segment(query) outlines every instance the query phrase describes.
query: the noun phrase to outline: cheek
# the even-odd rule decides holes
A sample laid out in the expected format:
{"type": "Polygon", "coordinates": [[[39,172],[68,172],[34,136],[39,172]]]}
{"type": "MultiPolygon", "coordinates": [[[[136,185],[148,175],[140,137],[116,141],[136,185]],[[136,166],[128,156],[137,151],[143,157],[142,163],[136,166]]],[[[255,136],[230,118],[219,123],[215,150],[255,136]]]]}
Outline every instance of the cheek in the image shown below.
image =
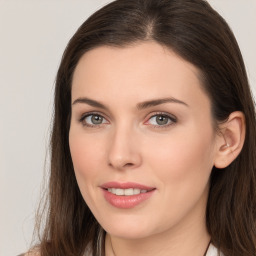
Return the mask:
{"type": "Polygon", "coordinates": [[[97,195],[95,188],[99,185],[98,180],[102,173],[103,154],[104,150],[103,149],[104,143],[102,143],[102,140],[96,140],[90,135],[86,135],[82,132],[73,130],[71,128],[69,136],[69,142],[70,150],[77,182],[82,195],[87,205],[88,205],[92,212],[97,212],[97,204],[98,206],[97,195]]]}
{"type": "Polygon", "coordinates": [[[100,154],[104,152],[102,149],[103,146],[102,143],[97,143],[93,138],[93,136],[87,136],[86,137],[84,133],[73,131],[71,127],[69,138],[69,143],[71,155],[76,176],[79,186],[84,189],[88,188],[92,185],[91,182],[94,182],[98,174],[97,171],[103,169],[99,167],[102,160],[103,155],[100,154]],[[87,186],[84,186],[86,182],[87,186]]]}
{"type": "Polygon", "coordinates": [[[212,131],[210,128],[205,131],[197,131],[199,130],[192,127],[184,131],[180,130],[163,139],[154,142],[155,147],[147,147],[147,154],[152,170],[155,170],[156,174],[162,181],[165,185],[168,181],[174,186],[178,188],[182,188],[182,186],[178,187],[180,184],[190,186],[192,183],[196,185],[202,182],[207,182],[213,165],[213,146],[214,144],[212,131]]]}
{"type": "Polygon", "coordinates": [[[189,133],[178,132],[172,135],[167,139],[155,141],[154,147],[151,147],[147,152],[147,169],[151,171],[150,176],[154,177],[157,182],[161,199],[157,202],[158,206],[157,207],[158,210],[155,214],[155,219],[158,220],[159,213],[165,221],[160,223],[159,225],[162,229],[167,225],[171,226],[187,216],[202,213],[206,204],[208,192],[208,185],[209,178],[213,164],[213,152],[214,152],[212,136],[209,132],[198,132],[195,128],[194,133],[191,129],[189,133]]]}

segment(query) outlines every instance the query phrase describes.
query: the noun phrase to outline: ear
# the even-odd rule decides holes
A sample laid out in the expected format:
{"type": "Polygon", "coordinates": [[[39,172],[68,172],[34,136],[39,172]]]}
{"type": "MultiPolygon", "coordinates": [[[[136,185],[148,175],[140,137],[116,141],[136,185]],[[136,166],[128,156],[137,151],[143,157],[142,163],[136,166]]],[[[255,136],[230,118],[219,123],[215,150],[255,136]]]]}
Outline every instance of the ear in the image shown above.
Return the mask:
{"type": "Polygon", "coordinates": [[[225,168],[234,161],[241,151],[244,143],[246,126],[245,123],[245,118],[243,113],[239,111],[236,111],[231,113],[227,121],[219,125],[220,132],[217,136],[217,145],[214,164],[216,168],[225,168]]]}

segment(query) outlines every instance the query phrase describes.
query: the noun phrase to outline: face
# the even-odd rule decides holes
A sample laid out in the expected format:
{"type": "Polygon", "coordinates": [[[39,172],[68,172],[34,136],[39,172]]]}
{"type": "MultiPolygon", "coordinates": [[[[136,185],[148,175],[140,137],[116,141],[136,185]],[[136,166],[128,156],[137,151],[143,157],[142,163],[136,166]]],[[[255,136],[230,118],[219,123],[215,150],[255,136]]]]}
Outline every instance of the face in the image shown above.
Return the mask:
{"type": "Polygon", "coordinates": [[[72,85],[72,116],[69,137],[70,149],[77,181],[82,195],[85,201],[98,221],[109,234],[124,238],[141,238],[160,233],[177,231],[187,227],[193,223],[203,223],[207,199],[209,178],[214,162],[216,144],[209,98],[202,89],[199,78],[199,72],[195,67],[171,51],[153,42],[148,42],[122,48],[102,46],[94,49],[84,54],[80,60],[75,70],[72,85]]]}

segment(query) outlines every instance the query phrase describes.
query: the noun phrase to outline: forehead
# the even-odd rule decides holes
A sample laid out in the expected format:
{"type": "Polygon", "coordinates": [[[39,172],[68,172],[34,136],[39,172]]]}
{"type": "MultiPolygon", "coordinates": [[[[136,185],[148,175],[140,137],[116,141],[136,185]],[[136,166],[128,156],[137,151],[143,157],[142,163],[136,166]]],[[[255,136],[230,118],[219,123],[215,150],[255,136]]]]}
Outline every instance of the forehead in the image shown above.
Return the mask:
{"type": "Polygon", "coordinates": [[[111,101],[120,99],[121,104],[131,100],[140,102],[152,98],[167,96],[174,97],[189,101],[193,100],[198,101],[198,97],[204,97],[204,100],[210,101],[203,91],[200,80],[200,71],[192,64],[183,59],[172,51],[154,42],[144,42],[132,46],[119,48],[117,47],[101,46],[89,51],[82,56],[75,70],[72,85],[72,100],[77,97],[92,97],[101,100],[111,101]]]}

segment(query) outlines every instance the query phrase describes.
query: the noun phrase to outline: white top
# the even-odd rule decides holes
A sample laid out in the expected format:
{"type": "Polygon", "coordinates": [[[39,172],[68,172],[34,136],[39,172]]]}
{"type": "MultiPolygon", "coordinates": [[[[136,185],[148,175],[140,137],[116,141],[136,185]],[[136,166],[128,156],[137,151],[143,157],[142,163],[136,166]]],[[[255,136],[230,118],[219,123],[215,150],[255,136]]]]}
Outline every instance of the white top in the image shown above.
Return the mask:
{"type": "MultiPolygon", "coordinates": [[[[219,256],[218,253],[218,251],[216,247],[215,247],[211,244],[210,244],[206,254],[205,256],[219,256]]],[[[20,254],[22,255],[17,255],[20,256],[28,256],[28,254],[20,254]]],[[[35,255],[39,255],[39,252],[34,253],[36,254],[32,254],[35,255]]],[[[220,253],[220,256],[224,256],[224,254],[222,253],[220,253]]],[[[87,253],[85,253],[86,256],[88,252],[87,250],[87,253]]],[[[90,252],[88,255],[90,254],[91,256],[90,252]]]]}
{"type": "MultiPolygon", "coordinates": [[[[216,247],[211,244],[210,245],[207,251],[206,256],[218,256],[218,251],[216,247]]],[[[220,256],[224,256],[224,254],[222,253],[220,253],[220,256]]]]}

